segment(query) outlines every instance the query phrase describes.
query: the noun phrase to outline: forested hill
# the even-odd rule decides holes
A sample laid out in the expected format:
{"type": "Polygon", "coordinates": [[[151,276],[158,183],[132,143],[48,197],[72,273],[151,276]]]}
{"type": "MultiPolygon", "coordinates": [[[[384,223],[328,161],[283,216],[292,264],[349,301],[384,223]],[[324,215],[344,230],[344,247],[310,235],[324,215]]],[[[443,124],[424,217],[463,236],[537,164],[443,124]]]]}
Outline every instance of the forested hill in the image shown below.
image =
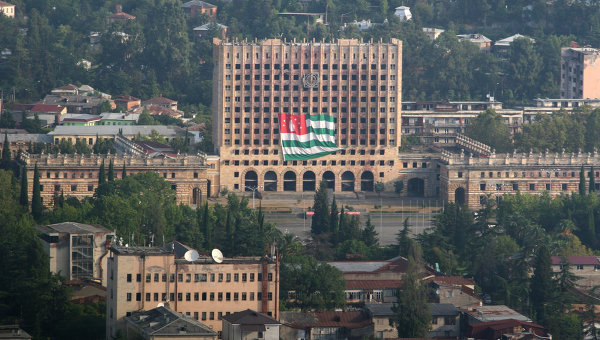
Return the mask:
{"type": "MultiPolygon", "coordinates": [[[[228,34],[231,38],[273,38],[330,40],[341,37],[373,39],[396,37],[404,40],[404,100],[430,99],[481,100],[489,93],[508,103],[528,101],[536,97],[558,97],[560,48],[576,41],[581,45],[600,46],[600,13],[598,1],[570,0],[545,1],[541,0],[454,0],[320,0],[311,1],[285,0],[234,0],[228,1],[209,1],[219,7],[216,21],[229,27],[228,34]],[[490,53],[482,53],[471,43],[459,43],[455,34],[482,33],[495,41],[519,33],[535,37],[535,44],[520,41],[507,58],[503,60],[490,53]],[[280,12],[327,12],[327,25],[307,22],[306,17],[278,15],[280,12]],[[401,5],[411,6],[413,21],[401,24],[393,14],[394,8],[401,5]],[[343,23],[367,19],[378,25],[362,33],[354,26],[343,29],[343,23]],[[444,28],[447,32],[435,41],[429,40],[421,31],[422,27],[444,28]]],[[[0,18],[0,88],[6,93],[15,93],[17,101],[25,102],[39,99],[51,89],[68,83],[89,84],[102,91],[115,95],[132,95],[145,99],[161,94],[179,100],[184,108],[204,112],[211,101],[211,38],[195,39],[192,29],[209,21],[209,16],[188,17],[181,9],[182,0],[119,0],[103,1],[79,0],[11,0],[16,6],[16,19],[0,18]],[[124,24],[109,24],[108,17],[120,3],[124,11],[136,17],[124,24]],[[100,32],[100,43],[104,48],[96,50],[89,45],[91,32],[100,32]],[[92,67],[88,71],[81,66],[81,59],[90,60],[92,67]]]]}

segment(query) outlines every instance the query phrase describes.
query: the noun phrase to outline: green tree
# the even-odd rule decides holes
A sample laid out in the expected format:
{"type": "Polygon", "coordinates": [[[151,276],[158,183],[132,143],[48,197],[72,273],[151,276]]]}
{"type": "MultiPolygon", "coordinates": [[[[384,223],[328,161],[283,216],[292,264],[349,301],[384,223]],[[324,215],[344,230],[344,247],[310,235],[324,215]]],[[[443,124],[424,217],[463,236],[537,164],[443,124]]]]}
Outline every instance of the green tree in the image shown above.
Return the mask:
{"type": "Polygon", "coordinates": [[[510,86],[518,99],[522,102],[527,101],[537,96],[539,75],[542,68],[541,59],[530,40],[525,38],[521,38],[513,41],[510,46],[510,51],[507,66],[510,79],[510,86]]]}
{"type": "Polygon", "coordinates": [[[31,208],[32,214],[35,220],[39,220],[42,214],[43,207],[42,206],[41,191],[39,173],[38,167],[36,162],[34,169],[33,187],[32,198],[31,208]]]}
{"type": "Polygon", "coordinates": [[[127,174],[125,162],[123,165],[121,178],[123,179],[126,178],[127,174]]]}
{"type": "Polygon", "coordinates": [[[399,337],[408,338],[427,337],[431,326],[431,315],[427,301],[427,295],[426,288],[422,280],[422,266],[423,262],[421,250],[419,244],[413,242],[410,247],[406,272],[403,277],[403,282],[397,294],[397,301],[392,308],[393,315],[390,320],[390,324],[394,325],[397,329],[399,337]]]}
{"type": "Polygon", "coordinates": [[[541,245],[537,250],[535,259],[534,270],[531,280],[531,304],[534,311],[536,320],[541,323],[546,323],[548,315],[548,304],[551,303],[555,293],[555,287],[554,285],[551,259],[549,250],[545,245],[541,245]]]}
{"type": "Polygon", "coordinates": [[[369,247],[377,247],[378,245],[378,239],[377,235],[378,235],[375,229],[375,228],[371,222],[371,220],[370,216],[369,216],[365,225],[365,227],[362,231],[362,236],[361,238],[365,245],[369,247]]]}
{"type": "Polygon", "coordinates": [[[114,181],[115,177],[114,168],[113,160],[112,158],[109,162],[108,172],[108,176],[107,177],[108,181],[114,181]]]}
{"type": "Polygon", "coordinates": [[[332,200],[330,211],[330,218],[329,223],[330,231],[332,234],[332,244],[336,245],[339,241],[339,213],[335,196],[334,196],[332,200]]]}
{"type": "Polygon", "coordinates": [[[591,193],[595,192],[595,187],[596,189],[595,182],[595,176],[594,167],[592,166],[590,170],[589,177],[589,192],[591,193]]]}
{"type": "Polygon", "coordinates": [[[105,183],[106,181],[106,176],[105,169],[104,160],[103,160],[100,167],[98,177],[98,184],[99,186],[105,183]]]}
{"type": "Polygon", "coordinates": [[[498,152],[508,152],[512,150],[512,147],[509,128],[500,114],[491,109],[489,109],[479,115],[467,125],[465,134],[469,137],[488,145],[493,148],[498,152]]]}
{"type": "Polygon", "coordinates": [[[11,129],[16,127],[16,122],[11,112],[7,110],[4,110],[0,115],[0,128],[7,128],[11,129]]]}
{"type": "Polygon", "coordinates": [[[379,181],[377,182],[376,182],[374,186],[374,191],[379,195],[377,196],[381,196],[381,193],[385,190],[385,186],[383,182],[379,181]]]}
{"type": "Polygon", "coordinates": [[[586,186],[585,173],[584,166],[582,165],[580,170],[579,179],[579,195],[581,196],[585,196],[586,192],[586,186]]]}
{"type": "Polygon", "coordinates": [[[398,233],[396,239],[397,239],[398,247],[398,255],[405,257],[408,256],[408,252],[412,241],[409,236],[410,231],[409,229],[408,218],[405,218],[404,222],[403,223],[403,227],[398,233]]]}
{"type": "Polygon", "coordinates": [[[330,230],[329,223],[329,214],[330,216],[329,207],[327,193],[327,187],[325,181],[321,181],[318,189],[315,194],[314,199],[313,207],[314,215],[312,216],[311,229],[312,234],[320,234],[326,232],[330,230]]]}
{"type": "Polygon", "coordinates": [[[5,131],[5,135],[0,162],[0,169],[9,170],[13,169],[12,168],[10,148],[10,144],[8,140],[7,134],[5,131]]]}
{"type": "Polygon", "coordinates": [[[23,206],[29,208],[28,189],[27,170],[27,166],[25,163],[22,168],[20,186],[21,186],[21,190],[20,194],[19,203],[23,206]]]}

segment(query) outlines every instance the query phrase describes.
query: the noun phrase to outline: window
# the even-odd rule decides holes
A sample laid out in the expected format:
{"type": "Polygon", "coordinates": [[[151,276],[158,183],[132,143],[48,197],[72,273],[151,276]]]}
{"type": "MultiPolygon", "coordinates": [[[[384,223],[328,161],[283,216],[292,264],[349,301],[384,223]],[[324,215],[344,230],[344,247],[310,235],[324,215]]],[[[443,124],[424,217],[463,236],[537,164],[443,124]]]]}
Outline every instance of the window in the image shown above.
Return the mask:
{"type": "Polygon", "coordinates": [[[457,174],[458,179],[459,178],[462,178],[463,176],[463,172],[459,171],[457,174]]]}
{"type": "Polygon", "coordinates": [[[247,275],[246,273],[242,273],[242,282],[246,282],[247,280],[247,275]]]}
{"type": "Polygon", "coordinates": [[[136,301],[141,301],[141,293],[136,293],[136,301]]]}
{"type": "Polygon", "coordinates": [[[218,280],[219,282],[223,282],[223,275],[224,274],[220,273],[218,275],[218,280]]]}
{"type": "Polygon", "coordinates": [[[230,301],[231,299],[231,294],[230,292],[226,292],[225,299],[226,297],[226,301],[230,301]]]}
{"type": "Polygon", "coordinates": [[[579,270],[583,270],[584,268],[584,266],[582,265],[576,265],[576,269],[579,270]]]}
{"type": "Polygon", "coordinates": [[[234,282],[239,282],[239,275],[240,274],[236,273],[234,275],[234,282]]]}
{"type": "Polygon", "coordinates": [[[231,282],[231,275],[232,274],[228,273],[226,275],[226,282],[231,282]]]}
{"type": "Polygon", "coordinates": [[[485,191],[486,189],[486,185],[487,184],[484,183],[480,184],[480,189],[481,191],[485,191]]]}
{"type": "Polygon", "coordinates": [[[151,282],[151,274],[147,273],[149,274],[146,274],[145,282],[151,282]]]}
{"type": "Polygon", "coordinates": [[[127,293],[126,295],[126,299],[127,301],[131,301],[132,299],[132,293],[127,293]]]}
{"type": "Polygon", "coordinates": [[[136,274],[136,282],[140,282],[142,281],[141,274],[136,274]]]}
{"type": "Polygon", "coordinates": [[[529,189],[530,191],[534,191],[535,189],[535,184],[531,183],[533,184],[529,184],[529,189]]]}
{"type": "Polygon", "coordinates": [[[127,282],[132,282],[132,274],[127,274],[127,282]]]}
{"type": "Polygon", "coordinates": [[[224,293],[220,292],[218,294],[218,301],[222,301],[223,299],[223,294],[224,293]]]}

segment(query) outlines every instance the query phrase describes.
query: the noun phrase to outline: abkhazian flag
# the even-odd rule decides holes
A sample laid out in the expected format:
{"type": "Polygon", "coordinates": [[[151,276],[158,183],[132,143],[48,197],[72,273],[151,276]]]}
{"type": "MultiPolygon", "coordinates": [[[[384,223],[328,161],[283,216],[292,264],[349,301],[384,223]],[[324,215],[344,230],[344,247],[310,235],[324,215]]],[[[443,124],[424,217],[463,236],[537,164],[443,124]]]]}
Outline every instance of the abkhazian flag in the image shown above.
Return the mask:
{"type": "Polygon", "coordinates": [[[335,139],[335,117],[328,115],[293,114],[287,113],[279,113],[279,124],[281,144],[285,161],[294,160],[304,160],[321,157],[335,152],[341,149],[336,146],[335,139]]]}

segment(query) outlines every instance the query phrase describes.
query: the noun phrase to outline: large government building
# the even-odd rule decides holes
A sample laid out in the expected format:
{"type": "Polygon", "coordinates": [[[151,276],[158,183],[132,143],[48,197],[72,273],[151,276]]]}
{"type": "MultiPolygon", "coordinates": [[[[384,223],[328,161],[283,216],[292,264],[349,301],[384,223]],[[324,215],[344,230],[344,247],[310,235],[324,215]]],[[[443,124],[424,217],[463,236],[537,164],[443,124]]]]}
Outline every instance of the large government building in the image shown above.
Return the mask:
{"type": "Polygon", "coordinates": [[[352,39],[341,39],[331,43],[286,41],[275,39],[251,42],[214,40],[213,111],[213,141],[221,163],[221,186],[237,192],[260,186],[264,191],[313,191],[321,180],[325,180],[330,188],[336,191],[373,191],[374,182],[382,181],[391,187],[391,182],[397,178],[396,165],[401,138],[402,42],[392,38],[390,42],[364,42],[352,39]],[[280,145],[278,113],[307,114],[327,114],[335,117],[337,127],[336,144],[344,149],[332,155],[305,161],[283,161],[280,145]]]}

